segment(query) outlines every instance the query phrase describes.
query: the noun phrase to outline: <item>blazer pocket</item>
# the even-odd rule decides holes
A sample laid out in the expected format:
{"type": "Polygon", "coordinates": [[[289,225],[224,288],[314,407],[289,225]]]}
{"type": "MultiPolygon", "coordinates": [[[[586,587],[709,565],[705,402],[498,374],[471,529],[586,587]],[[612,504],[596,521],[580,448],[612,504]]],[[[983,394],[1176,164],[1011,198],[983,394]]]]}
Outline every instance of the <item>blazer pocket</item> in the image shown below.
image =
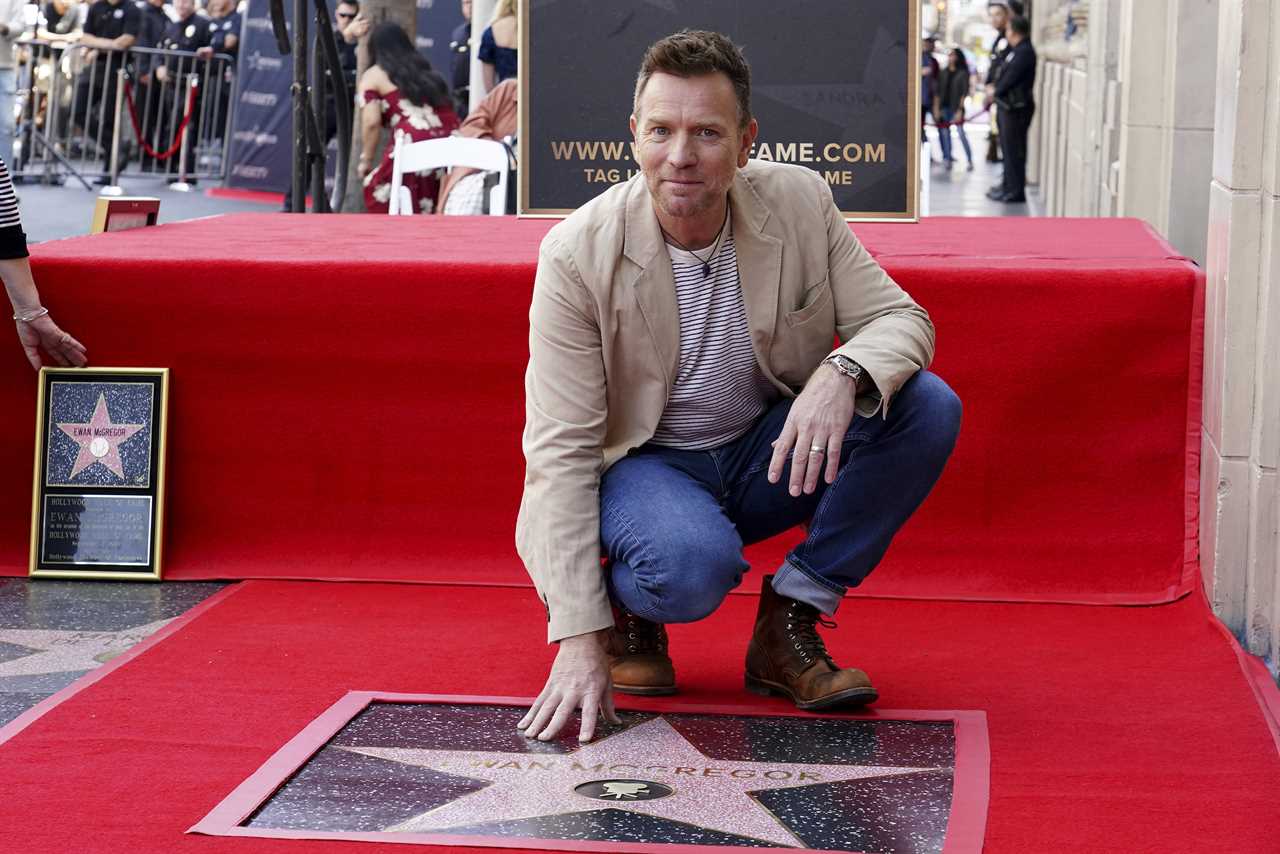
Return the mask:
{"type": "Polygon", "coordinates": [[[808,293],[812,295],[811,301],[797,310],[786,313],[785,318],[788,325],[794,327],[805,323],[822,313],[832,302],[832,295],[828,280],[824,279],[818,285],[808,289],[808,293]]]}

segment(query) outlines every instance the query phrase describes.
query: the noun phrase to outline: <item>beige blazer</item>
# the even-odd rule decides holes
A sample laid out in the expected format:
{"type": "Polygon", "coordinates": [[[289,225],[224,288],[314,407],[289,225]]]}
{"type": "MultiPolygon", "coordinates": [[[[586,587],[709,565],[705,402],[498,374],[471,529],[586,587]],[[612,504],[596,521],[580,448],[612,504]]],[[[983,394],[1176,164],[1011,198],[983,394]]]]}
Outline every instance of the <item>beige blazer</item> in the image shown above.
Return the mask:
{"type": "MultiPolygon", "coordinates": [[[[553,228],[542,241],[530,312],[530,358],[526,372],[525,485],[516,530],[517,549],[547,609],[549,642],[613,625],[601,564],[598,493],[601,476],[615,462],[653,437],[679,366],[679,314],[671,263],[642,175],[601,194],[553,228]]],[[[879,394],[860,398],[856,407],[864,417],[888,411],[894,394],[911,375],[931,363],[935,332],[927,313],[885,273],[849,230],[821,177],[804,167],[751,160],[737,175],[730,191],[733,231],[745,306],[756,356],[765,375],[784,396],[795,397],[825,357],[837,351],[859,362],[874,380],[879,394]]]]}

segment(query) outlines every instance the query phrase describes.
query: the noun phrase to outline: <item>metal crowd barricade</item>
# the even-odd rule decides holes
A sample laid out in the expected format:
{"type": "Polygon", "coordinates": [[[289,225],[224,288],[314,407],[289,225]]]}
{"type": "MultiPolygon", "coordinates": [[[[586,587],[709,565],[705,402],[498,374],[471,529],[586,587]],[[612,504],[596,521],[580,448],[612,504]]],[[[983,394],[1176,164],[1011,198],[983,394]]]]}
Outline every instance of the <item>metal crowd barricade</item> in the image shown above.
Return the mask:
{"type": "Polygon", "coordinates": [[[224,178],[233,119],[234,59],[224,53],[205,58],[191,52],[136,47],[125,51],[87,48],[73,43],[33,41],[19,45],[17,73],[20,111],[15,136],[13,173],[28,179],[60,183],[69,178],[115,185],[119,175],[169,177],[181,183],[193,178],[224,178]]]}

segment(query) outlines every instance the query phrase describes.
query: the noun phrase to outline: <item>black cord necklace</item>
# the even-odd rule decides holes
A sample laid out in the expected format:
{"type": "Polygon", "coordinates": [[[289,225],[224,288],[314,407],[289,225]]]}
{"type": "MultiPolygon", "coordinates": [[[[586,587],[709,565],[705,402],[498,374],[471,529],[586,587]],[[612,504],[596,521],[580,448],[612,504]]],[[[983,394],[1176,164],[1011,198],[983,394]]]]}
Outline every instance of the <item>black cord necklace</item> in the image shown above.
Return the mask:
{"type": "Polygon", "coordinates": [[[711,272],[711,261],[716,256],[725,233],[725,226],[727,222],[729,213],[728,205],[726,204],[725,219],[709,254],[705,260],[693,250],[682,243],[676,238],[659,225],[664,235],[680,249],[694,256],[702,265],[702,273],[705,279],[711,272]]]}

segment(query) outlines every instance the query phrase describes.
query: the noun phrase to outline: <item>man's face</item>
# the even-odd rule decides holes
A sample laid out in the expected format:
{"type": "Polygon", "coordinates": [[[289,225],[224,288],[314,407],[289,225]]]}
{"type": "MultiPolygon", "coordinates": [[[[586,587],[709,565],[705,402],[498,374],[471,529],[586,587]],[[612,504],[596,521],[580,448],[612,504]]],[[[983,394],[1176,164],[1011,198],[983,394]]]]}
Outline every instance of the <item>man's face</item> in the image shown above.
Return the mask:
{"type": "Polygon", "coordinates": [[[721,72],[686,78],[659,72],[649,77],[630,122],[640,166],[652,198],[661,211],[674,218],[696,216],[714,208],[724,198],[739,167],[745,166],[758,129],[754,118],[745,129],[739,129],[737,100],[729,77],[721,72]]]}
{"type": "Polygon", "coordinates": [[[463,16],[466,21],[470,21],[472,16],[472,0],[461,0],[461,11],[463,16]]]}
{"type": "Polygon", "coordinates": [[[211,0],[208,4],[208,10],[210,15],[217,18],[225,17],[229,13],[229,9],[231,0],[211,0]]]}
{"type": "Polygon", "coordinates": [[[181,21],[193,14],[195,7],[194,0],[174,0],[173,5],[174,11],[181,21]]]}
{"type": "Polygon", "coordinates": [[[339,31],[345,31],[355,18],[358,13],[356,7],[345,3],[339,3],[335,10],[335,14],[339,31]]]}
{"type": "Polygon", "coordinates": [[[1007,24],[1008,16],[1008,11],[1006,6],[988,6],[989,21],[992,27],[1001,32],[1003,32],[1007,24]]]}
{"type": "Polygon", "coordinates": [[[162,8],[166,0],[148,0],[149,5],[158,8],[162,8]]]}

